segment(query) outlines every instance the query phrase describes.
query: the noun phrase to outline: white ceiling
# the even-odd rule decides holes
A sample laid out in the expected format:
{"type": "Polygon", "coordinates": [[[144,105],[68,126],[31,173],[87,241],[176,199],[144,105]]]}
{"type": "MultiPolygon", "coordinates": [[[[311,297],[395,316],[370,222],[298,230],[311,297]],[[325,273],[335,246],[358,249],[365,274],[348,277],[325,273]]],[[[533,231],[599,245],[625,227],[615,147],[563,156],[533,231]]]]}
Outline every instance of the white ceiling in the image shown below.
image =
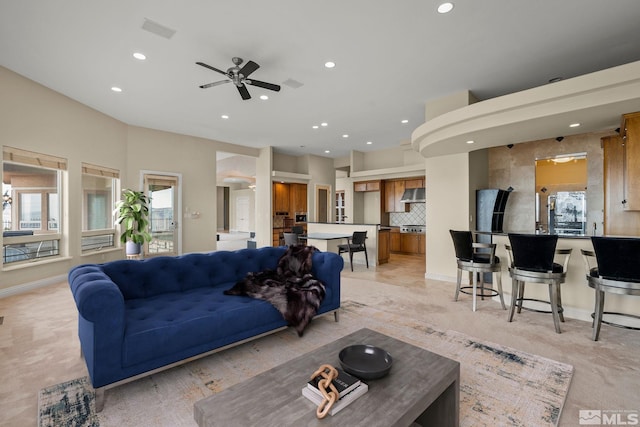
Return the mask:
{"type": "Polygon", "coordinates": [[[424,122],[424,102],[469,89],[482,100],[546,84],[552,77],[568,78],[640,60],[640,0],[454,0],[455,9],[447,15],[436,14],[437,0],[323,0],[244,0],[239,2],[203,0],[102,0],[0,0],[0,65],[129,124],[255,147],[273,146],[277,152],[341,157],[353,150],[367,151],[393,147],[409,140],[414,129],[424,122]],[[226,71],[235,55],[258,63],[261,67],[251,77],[283,86],[279,93],[248,86],[253,99],[243,101],[231,83],[202,90],[197,86],[225,78],[194,63],[198,60],[226,71]],[[146,18],[177,31],[170,40],[141,29],[146,18]],[[289,78],[304,84],[297,90],[283,84],[289,78]],[[148,56],[142,63],[131,56],[136,50],[148,56]],[[338,64],[332,70],[323,66],[328,59],[338,64]],[[111,92],[112,85],[122,87],[123,93],[111,92]],[[328,123],[327,128],[311,129],[323,121],[328,123]],[[259,99],[261,93],[271,96],[266,102],[259,99]]]}

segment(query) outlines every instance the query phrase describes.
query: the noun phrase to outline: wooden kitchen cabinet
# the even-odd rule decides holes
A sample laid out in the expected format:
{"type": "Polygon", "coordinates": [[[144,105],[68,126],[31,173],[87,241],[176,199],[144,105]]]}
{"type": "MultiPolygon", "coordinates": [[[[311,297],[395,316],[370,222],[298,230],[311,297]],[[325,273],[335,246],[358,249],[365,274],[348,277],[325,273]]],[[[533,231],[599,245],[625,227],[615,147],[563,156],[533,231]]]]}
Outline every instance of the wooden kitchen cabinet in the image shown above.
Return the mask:
{"type": "Polygon", "coordinates": [[[401,252],[406,253],[415,254],[419,253],[420,236],[418,234],[410,233],[401,233],[401,252]]]}
{"type": "Polygon", "coordinates": [[[405,189],[422,188],[424,188],[424,179],[412,179],[408,180],[405,180],[405,189]]]}
{"type": "Polygon", "coordinates": [[[423,233],[419,235],[418,254],[425,254],[426,252],[426,237],[423,233]]]}
{"type": "Polygon", "coordinates": [[[381,187],[381,182],[380,180],[376,180],[374,181],[370,181],[354,182],[354,191],[356,192],[379,191],[380,191],[381,187]]]}
{"type": "Polygon", "coordinates": [[[307,184],[291,183],[289,191],[290,193],[290,209],[289,213],[291,217],[297,212],[307,212],[307,184]]]}
{"type": "Polygon", "coordinates": [[[390,233],[390,251],[393,252],[401,252],[401,234],[398,228],[393,228],[390,233]]]}
{"type": "Polygon", "coordinates": [[[622,202],[625,198],[624,193],[624,172],[623,168],[625,151],[622,136],[616,136],[602,137],[603,155],[604,206],[604,229],[602,230],[604,235],[632,236],[637,236],[640,229],[640,211],[632,211],[625,209],[622,202]]]}
{"type": "Polygon", "coordinates": [[[640,211],[640,111],[635,113],[625,114],[622,117],[621,134],[624,141],[624,161],[623,165],[624,177],[624,210],[629,211],[640,211]]]}
{"type": "Polygon", "coordinates": [[[285,212],[289,213],[290,209],[290,189],[289,184],[281,183],[273,183],[273,212],[285,212]]]}
{"type": "Polygon", "coordinates": [[[394,212],[409,212],[410,208],[409,204],[401,203],[400,201],[404,192],[405,188],[405,181],[384,181],[385,205],[385,212],[389,213],[394,212]]]}
{"type": "Polygon", "coordinates": [[[389,262],[390,254],[390,239],[391,233],[389,229],[379,230],[377,243],[378,249],[378,265],[383,264],[389,262]]]}

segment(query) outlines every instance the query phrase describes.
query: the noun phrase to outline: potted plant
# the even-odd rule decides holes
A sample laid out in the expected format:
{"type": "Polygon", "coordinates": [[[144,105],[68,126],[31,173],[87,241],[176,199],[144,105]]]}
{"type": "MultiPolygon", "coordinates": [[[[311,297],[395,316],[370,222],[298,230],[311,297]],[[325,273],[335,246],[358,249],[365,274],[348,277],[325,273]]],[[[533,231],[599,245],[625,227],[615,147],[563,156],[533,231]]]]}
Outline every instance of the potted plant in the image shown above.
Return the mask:
{"type": "Polygon", "coordinates": [[[129,189],[122,190],[122,199],[117,202],[114,211],[114,215],[117,215],[116,223],[122,226],[120,241],[126,245],[125,248],[127,255],[136,255],[141,253],[141,246],[145,241],[150,242],[153,236],[148,232],[149,220],[148,221],[149,210],[148,206],[149,198],[142,192],[129,189]]]}

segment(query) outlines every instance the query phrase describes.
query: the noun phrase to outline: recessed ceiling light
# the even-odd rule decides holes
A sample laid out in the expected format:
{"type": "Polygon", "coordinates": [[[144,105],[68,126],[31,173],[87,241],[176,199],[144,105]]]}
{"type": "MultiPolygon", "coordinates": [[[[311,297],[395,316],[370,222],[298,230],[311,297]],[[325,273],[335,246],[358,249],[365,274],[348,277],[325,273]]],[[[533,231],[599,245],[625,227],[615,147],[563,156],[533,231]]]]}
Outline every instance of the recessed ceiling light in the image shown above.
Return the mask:
{"type": "Polygon", "coordinates": [[[330,150],[326,150],[323,152],[327,153],[330,153],[330,150]]]}
{"type": "Polygon", "coordinates": [[[575,127],[579,127],[580,125],[580,123],[573,123],[569,125],[569,126],[573,128],[575,127]]]}
{"type": "Polygon", "coordinates": [[[133,52],[133,57],[139,60],[144,60],[146,59],[146,55],[143,55],[145,54],[139,52],[135,52],[134,54],[133,52]]]}
{"type": "Polygon", "coordinates": [[[312,127],[313,129],[317,129],[320,127],[317,125],[313,125],[312,127]]]}
{"type": "Polygon", "coordinates": [[[122,92],[122,89],[119,87],[114,86],[110,88],[112,89],[111,90],[115,92],[122,92]]]}
{"type": "Polygon", "coordinates": [[[267,100],[270,98],[266,95],[261,95],[260,98],[262,100],[267,100]]]}
{"type": "Polygon", "coordinates": [[[473,140],[469,140],[465,142],[468,144],[472,144],[475,142],[473,140]]]}
{"type": "Polygon", "coordinates": [[[437,9],[438,12],[442,14],[450,12],[454,7],[453,3],[449,2],[445,2],[445,3],[440,4],[437,9]]]}
{"type": "Polygon", "coordinates": [[[221,115],[221,118],[224,119],[229,119],[229,116],[225,114],[226,115],[221,115]]]}
{"type": "Polygon", "coordinates": [[[324,122],[320,124],[322,125],[321,126],[325,127],[328,126],[328,123],[324,122]]]}
{"type": "Polygon", "coordinates": [[[347,134],[343,134],[342,136],[343,138],[347,138],[350,136],[347,134]]]}
{"type": "Polygon", "coordinates": [[[372,141],[367,141],[366,144],[368,145],[372,145],[372,141]]]}
{"type": "Polygon", "coordinates": [[[404,119],[400,122],[404,124],[408,123],[408,120],[407,119],[404,119]]]}
{"type": "Polygon", "coordinates": [[[334,68],[336,64],[333,62],[331,61],[329,61],[324,64],[326,68],[334,68]]]}

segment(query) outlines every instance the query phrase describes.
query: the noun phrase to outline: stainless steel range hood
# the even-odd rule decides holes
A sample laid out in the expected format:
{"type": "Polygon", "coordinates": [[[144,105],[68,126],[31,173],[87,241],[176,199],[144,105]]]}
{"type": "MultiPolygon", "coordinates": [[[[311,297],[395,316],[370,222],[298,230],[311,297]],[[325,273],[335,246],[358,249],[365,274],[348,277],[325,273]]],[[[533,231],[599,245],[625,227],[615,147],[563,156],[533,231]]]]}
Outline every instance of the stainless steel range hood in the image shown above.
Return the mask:
{"type": "Polygon", "coordinates": [[[422,203],[426,202],[425,192],[425,188],[415,188],[411,189],[405,189],[400,202],[407,203],[422,203]]]}

